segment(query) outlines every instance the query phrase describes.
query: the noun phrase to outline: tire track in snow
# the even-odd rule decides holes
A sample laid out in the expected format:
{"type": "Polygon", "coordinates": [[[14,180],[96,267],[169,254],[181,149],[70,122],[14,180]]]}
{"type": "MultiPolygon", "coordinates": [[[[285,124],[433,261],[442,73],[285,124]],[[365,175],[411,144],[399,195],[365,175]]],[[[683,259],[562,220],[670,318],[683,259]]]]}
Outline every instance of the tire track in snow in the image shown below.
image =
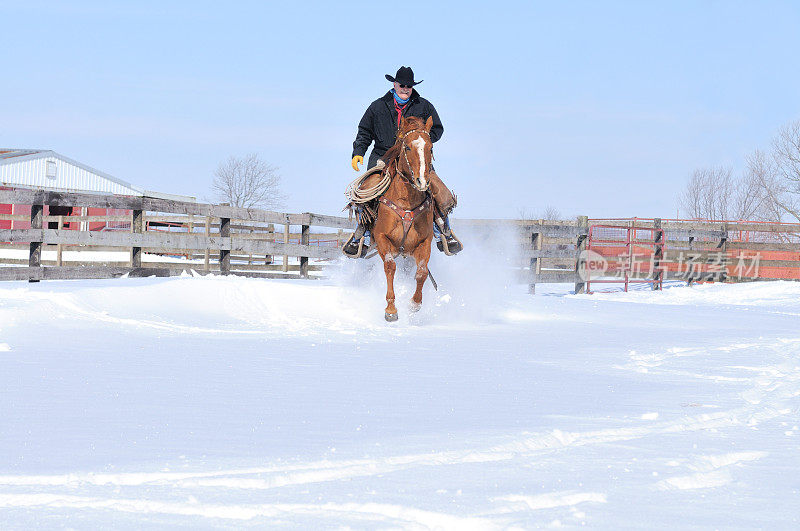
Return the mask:
{"type": "Polygon", "coordinates": [[[583,492],[556,492],[530,496],[520,495],[510,495],[493,498],[492,502],[499,503],[502,505],[494,510],[481,513],[483,515],[496,515],[556,508],[576,505],[587,502],[604,503],[608,502],[605,494],[593,492],[583,492]]]}
{"type": "MultiPolygon", "coordinates": [[[[780,416],[791,415],[797,406],[791,401],[800,395],[800,338],[778,338],[770,340],[744,343],[739,342],[716,347],[696,348],[671,348],[662,353],[643,355],[630,352],[631,364],[619,368],[657,375],[681,376],[718,382],[738,382],[755,384],[739,393],[739,398],[747,405],[734,411],[745,426],[754,427],[763,422],[780,416]],[[758,356],[760,360],[771,359],[774,363],[761,366],[739,365],[724,365],[719,369],[743,373],[741,377],[716,374],[700,374],[664,365],[683,357],[713,356],[718,352],[754,351],[759,352],[766,351],[772,356],[758,356]]],[[[740,463],[759,460],[768,455],[764,450],[697,457],[691,462],[682,461],[694,473],[674,476],[654,483],[654,488],[658,490],[691,490],[721,487],[733,483],[735,478],[731,469],[740,463]]]]}
{"type": "Polygon", "coordinates": [[[726,485],[733,481],[733,476],[729,469],[729,467],[745,462],[756,461],[766,457],[769,453],[762,451],[738,452],[719,455],[701,456],[687,466],[699,472],[689,475],[671,477],[656,483],[655,488],[662,490],[687,490],[718,487],[726,485]]]}
{"type": "Polygon", "coordinates": [[[0,508],[11,509],[34,508],[63,509],[107,510],[138,514],[161,514],[243,521],[259,518],[281,518],[301,516],[342,520],[353,520],[378,524],[398,526],[408,529],[440,529],[489,530],[501,528],[493,522],[483,518],[458,516],[397,505],[373,503],[278,504],[212,504],[167,502],[132,498],[102,498],[55,494],[0,494],[0,508]]]}
{"type": "MultiPolygon", "coordinates": [[[[169,485],[179,488],[195,488],[199,487],[266,490],[295,485],[301,485],[382,475],[419,467],[431,467],[506,461],[518,458],[536,457],[565,448],[632,440],[654,435],[715,429],[745,424],[741,417],[750,418],[750,407],[737,410],[698,415],[681,420],[657,423],[639,427],[612,428],[585,432],[568,432],[557,430],[486,448],[408,455],[374,459],[347,460],[342,462],[322,461],[296,466],[253,468],[209,472],[185,473],[168,472],[104,474],[75,474],[36,476],[0,476],[0,486],[60,486],[79,487],[83,485],[108,486],[130,486],[169,485]]],[[[783,411],[773,410],[770,415],[763,416],[760,420],[782,415],[783,411]]]]}

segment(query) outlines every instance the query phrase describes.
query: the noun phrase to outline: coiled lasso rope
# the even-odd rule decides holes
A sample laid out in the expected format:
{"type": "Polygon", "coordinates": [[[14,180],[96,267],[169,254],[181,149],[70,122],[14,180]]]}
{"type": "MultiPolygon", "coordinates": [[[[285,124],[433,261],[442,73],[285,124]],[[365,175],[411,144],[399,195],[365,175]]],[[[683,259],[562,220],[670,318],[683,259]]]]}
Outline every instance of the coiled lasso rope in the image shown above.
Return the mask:
{"type": "Polygon", "coordinates": [[[391,177],[387,172],[383,172],[381,180],[374,186],[366,189],[361,189],[362,183],[374,174],[376,168],[381,170],[386,166],[382,160],[378,160],[376,166],[354,180],[346,187],[345,195],[350,202],[358,204],[367,203],[381,196],[388,188],[391,182],[391,177]]]}

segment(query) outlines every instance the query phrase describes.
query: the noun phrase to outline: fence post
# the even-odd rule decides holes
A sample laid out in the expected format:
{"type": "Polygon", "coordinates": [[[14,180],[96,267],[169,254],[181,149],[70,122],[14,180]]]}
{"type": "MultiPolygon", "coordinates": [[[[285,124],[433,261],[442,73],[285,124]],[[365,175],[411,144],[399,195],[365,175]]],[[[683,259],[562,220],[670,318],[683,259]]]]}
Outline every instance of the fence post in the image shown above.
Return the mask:
{"type": "MultiPolygon", "coordinates": [[[[252,265],[253,257],[253,255],[251,251],[249,254],[248,252],[248,265],[252,265]]],[[[256,228],[251,226],[250,231],[250,235],[254,234],[256,228]]]]}
{"type": "MultiPolygon", "coordinates": [[[[530,275],[529,294],[535,294],[535,286],[541,271],[541,251],[543,247],[543,235],[540,227],[538,230],[531,226],[531,242],[534,256],[530,258],[530,275]]],[[[539,219],[537,223],[541,226],[543,224],[543,220],[539,219]]]]}
{"type": "MultiPolygon", "coordinates": [[[[62,255],[63,251],[63,244],[59,243],[56,248],[56,265],[60,267],[63,265],[62,255]]],[[[63,230],[64,222],[64,216],[58,216],[58,231],[63,230]]]]}
{"type": "Polygon", "coordinates": [[[724,283],[727,279],[727,271],[728,257],[727,253],[728,249],[728,240],[729,236],[728,225],[727,223],[723,223],[721,228],[724,233],[718,246],[719,252],[719,262],[718,267],[720,267],[720,272],[717,280],[724,283]]]}
{"type": "MultiPolygon", "coordinates": [[[[39,242],[30,242],[29,247],[29,268],[38,268],[41,272],[41,254],[43,243],[41,237],[39,242]]],[[[31,229],[37,229],[41,230],[43,227],[43,205],[39,204],[35,204],[31,206],[30,223],[31,229]]],[[[29,282],[38,282],[38,279],[29,278],[29,282]]]]}
{"type": "Polygon", "coordinates": [[[653,237],[654,241],[653,260],[653,282],[651,285],[652,290],[662,290],[664,272],[661,268],[661,263],[664,257],[664,235],[662,229],[662,222],[661,218],[654,218],[653,225],[653,237]]]}
{"type": "MultiPolygon", "coordinates": [[[[210,252],[208,242],[206,244],[206,248],[204,251],[204,268],[206,272],[210,272],[210,252]]],[[[205,223],[204,232],[207,239],[210,237],[211,225],[211,216],[206,216],[205,223]]]]}
{"type": "MultiPolygon", "coordinates": [[[[268,224],[267,229],[268,233],[271,235],[268,241],[275,242],[275,228],[274,224],[268,224]]],[[[265,255],[265,265],[269,265],[273,263],[273,255],[265,255]]]]}
{"type": "MultiPolygon", "coordinates": [[[[192,214],[188,214],[187,233],[191,235],[194,231],[194,215],[192,214]]],[[[187,251],[185,256],[187,259],[194,256],[187,251]]]]}
{"type": "MultiPolygon", "coordinates": [[[[692,276],[691,265],[687,263],[686,268],[686,272],[685,274],[688,288],[692,286],[694,282],[694,280],[692,276]]],[[[689,250],[690,251],[694,250],[695,236],[689,236],[688,240],[689,250]]],[[[684,254],[682,251],[680,255],[681,259],[678,266],[683,269],[683,259],[684,254]]],[[[679,271],[680,274],[683,275],[683,271],[679,271]]]]}
{"type": "MultiPolygon", "coordinates": [[[[220,249],[219,254],[220,273],[223,275],[228,275],[230,271],[230,250],[220,249]]],[[[230,218],[220,218],[220,238],[230,238],[230,218]]]]}
{"type": "MultiPolygon", "coordinates": [[[[300,274],[301,278],[308,278],[309,274],[309,256],[300,256],[300,274]]],[[[300,244],[307,247],[309,245],[310,227],[309,225],[302,225],[301,232],[301,239],[300,244]]]]}
{"type": "MultiPolygon", "coordinates": [[[[289,223],[284,224],[284,244],[289,244],[290,227],[289,223]]],[[[288,272],[289,268],[288,262],[289,258],[288,254],[283,254],[283,272],[288,272]]]]}
{"type": "MultiPolygon", "coordinates": [[[[138,234],[142,234],[143,222],[143,210],[132,210],[131,233],[138,234]]],[[[142,248],[137,246],[132,246],[130,250],[130,267],[134,268],[138,268],[142,267],[142,248]]]]}
{"type": "Polygon", "coordinates": [[[588,234],[588,216],[578,216],[577,221],[578,233],[576,241],[576,252],[575,279],[574,294],[581,294],[586,292],[586,286],[585,279],[581,278],[581,270],[586,274],[585,265],[585,253],[588,234]]]}

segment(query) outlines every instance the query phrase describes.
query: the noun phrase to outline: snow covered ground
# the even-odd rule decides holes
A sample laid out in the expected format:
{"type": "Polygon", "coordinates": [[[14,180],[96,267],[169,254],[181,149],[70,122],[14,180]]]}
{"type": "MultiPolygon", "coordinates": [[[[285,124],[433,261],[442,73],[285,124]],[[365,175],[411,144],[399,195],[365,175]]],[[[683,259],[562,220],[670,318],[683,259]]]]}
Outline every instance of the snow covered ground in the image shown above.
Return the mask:
{"type": "MultiPolygon", "coordinates": [[[[800,284],[784,282],[734,285],[673,286],[666,290],[570,296],[570,286],[538,286],[535,297],[513,282],[504,262],[479,266],[467,255],[433,261],[440,291],[427,287],[423,311],[411,317],[401,302],[399,323],[383,322],[383,276],[376,263],[347,262],[336,279],[303,282],[210,277],[0,284],[0,528],[341,528],[486,529],[587,526],[597,528],[797,528],[800,524],[800,284]]],[[[398,274],[399,301],[411,295],[411,271],[398,274]]]]}

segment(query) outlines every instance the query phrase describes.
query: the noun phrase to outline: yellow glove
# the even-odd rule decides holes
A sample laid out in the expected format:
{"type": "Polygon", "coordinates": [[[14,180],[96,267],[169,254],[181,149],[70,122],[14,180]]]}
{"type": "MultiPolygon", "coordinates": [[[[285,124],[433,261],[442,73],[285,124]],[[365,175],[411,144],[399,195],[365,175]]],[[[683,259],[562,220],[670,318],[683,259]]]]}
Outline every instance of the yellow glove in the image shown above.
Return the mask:
{"type": "Polygon", "coordinates": [[[362,163],[363,163],[363,157],[361,156],[354,156],[351,163],[352,168],[356,171],[359,171],[358,165],[362,163]]]}

